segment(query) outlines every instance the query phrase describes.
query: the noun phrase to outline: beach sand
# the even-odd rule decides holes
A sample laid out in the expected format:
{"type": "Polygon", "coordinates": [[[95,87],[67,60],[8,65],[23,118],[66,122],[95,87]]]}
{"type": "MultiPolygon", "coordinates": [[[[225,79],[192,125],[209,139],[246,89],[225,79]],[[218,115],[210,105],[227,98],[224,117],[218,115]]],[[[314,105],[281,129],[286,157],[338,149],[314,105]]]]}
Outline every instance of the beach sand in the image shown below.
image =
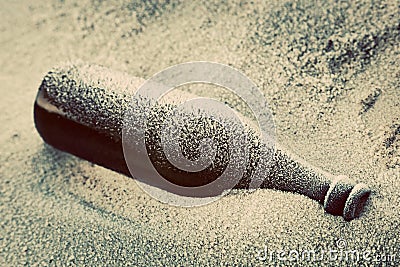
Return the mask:
{"type": "Polygon", "coordinates": [[[38,265],[45,266],[260,266],[272,264],[288,266],[398,266],[400,262],[400,180],[400,36],[399,5],[397,1],[355,1],[350,3],[305,1],[283,1],[246,3],[239,1],[170,2],[90,1],[39,1],[0,2],[1,62],[0,141],[0,266],[38,265]],[[347,223],[343,218],[326,214],[320,204],[302,195],[264,189],[251,192],[242,189],[206,206],[190,208],[173,207],[156,201],[140,189],[134,180],[57,150],[45,145],[35,129],[33,121],[33,105],[38,88],[45,73],[58,63],[76,59],[102,65],[146,79],[167,67],[183,62],[200,60],[218,62],[235,67],[252,79],[264,94],[274,115],[277,141],[308,162],[333,174],[344,174],[371,187],[372,193],[360,218],[347,223]],[[266,248],[273,251],[305,250],[330,250],[357,251],[361,258],[359,262],[326,256],[318,263],[305,259],[291,262],[277,258],[260,261],[258,253],[266,248]],[[369,259],[362,259],[363,253],[369,251],[369,259]]]}

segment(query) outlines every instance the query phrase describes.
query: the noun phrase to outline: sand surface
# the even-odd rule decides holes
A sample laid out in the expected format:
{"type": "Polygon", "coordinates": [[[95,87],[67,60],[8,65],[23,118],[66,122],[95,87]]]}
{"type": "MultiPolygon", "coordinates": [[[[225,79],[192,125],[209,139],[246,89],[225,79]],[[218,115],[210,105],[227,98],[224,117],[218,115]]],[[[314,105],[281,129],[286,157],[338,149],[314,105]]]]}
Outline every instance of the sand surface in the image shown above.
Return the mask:
{"type": "Polygon", "coordinates": [[[239,1],[220,3],[216,1],[195,1],[160,3],[120,1],[1,1],[0,6],[0,61],[1,65],[0,132],[0,266],[40,265],[45,266],[130,266],[262,266],[272,264],[287,266],[398,266],[400,262],[400,66],[400,38],[399,5],[398,1],[353,1],[349,3],[307,1],[301,2],[283,1],[250,3],[239,1]],[[80,59],[146,78],[169,66],[187,61],[202,60],[224,63],[239,69],[254,81],[265,95],[275,117],[277,141],[314,165],[334,174],[346,174],[356,181],[371,185],[372,194],[361,217],[350,222],[324,213],[322,206],[304,196],[272,190],[240,191],[203,207],[181,208],[161,204],[143,192],[133,180],[44,145],[33,124],[33,103],[42,78],[49,69],[61,61],[80,59]],[[344,250],[371,251],[370,260],[352,261],[325,259],[321,262],[302,261],[260,260],[257,255],[266,245],[271,250],[321,250],[338,249],[337,240],[345,241],[344,250]],[[379,257],[382,262],[371,262],[379,257]]]}

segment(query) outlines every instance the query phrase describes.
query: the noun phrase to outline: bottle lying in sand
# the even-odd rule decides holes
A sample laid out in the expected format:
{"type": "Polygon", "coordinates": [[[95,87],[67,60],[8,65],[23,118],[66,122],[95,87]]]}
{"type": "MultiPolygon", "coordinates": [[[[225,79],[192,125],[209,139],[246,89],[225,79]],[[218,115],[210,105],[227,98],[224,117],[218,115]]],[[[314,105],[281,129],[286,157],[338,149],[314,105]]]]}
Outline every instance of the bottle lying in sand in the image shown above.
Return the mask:
{"type": "MultiPolygon", "coordinates": [[[[196,138],[212,137],[217,145],[214,162],[205,168],[196,172],[179,169],[170,163],[163,150],[159,131],[162,127],[162,122],[168,117],[170,105],[164,104],[157,104],[151,108],[142,108],[148,102],[132,101],[132,88],[138,88],[144,80],[133,78],[126,74],[113,71],[103,67],[81,63],[68,63],[50,71],[44,78],[38,92],[34,107],[34,117],[36,128],[45,142],[56,148],[97,164],[132,177],[124,155],[123,140],[124,115],[129,107],[136,112],[149,111],[148,117],[150,126],[146,131],[146,148],[150,159],[155,169],[169,182],[184,187],[197,187],[208,184],[218,178],[225,169],[229,160],[236,160],[229,157],[225,142],[231,133],[204,118],[189,119],[188,123],[193,126],[186,128],[186,139],[182,143],[182,150],[187,157],[193,160],[199,152],[190,151],[196,138]]],[[[249,147],[250,155],[241,178],[235,188],[249,188],[255,167],[260,164],[265,155],[273,155],[270,162],[266,166],[268,170],[260,187],[282,190],[305,195],[323,204],[325,211],[331,214],[343,216],[346,221],[358,217],[370,194],[368,187],[361,183],[354,183],[344,176],[334,176],[309,165],[300,159],[294,157],[278,146],[271,148],[262,144],[253,131],[249,131],[249,147]]],[[[146,179],[146,183],[157,186],[151,179],[146,179]]],[[[194,118],[189,113],[188,118],[194,118]]]]}

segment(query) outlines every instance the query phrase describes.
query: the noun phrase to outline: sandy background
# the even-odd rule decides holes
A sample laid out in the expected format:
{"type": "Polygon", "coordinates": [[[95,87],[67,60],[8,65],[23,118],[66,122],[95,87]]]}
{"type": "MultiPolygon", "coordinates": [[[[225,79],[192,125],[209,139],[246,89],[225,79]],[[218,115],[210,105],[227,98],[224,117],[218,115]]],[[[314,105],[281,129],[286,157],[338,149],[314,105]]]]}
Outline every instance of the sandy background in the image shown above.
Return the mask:
{"type": "MultiPolygon", "coordinates": [[[[72,265],[201,266],[266,265],[271,263],[257,260],[257,251],[265,248],[291,250],[337,248],[336,241],[341,238],[347,242],[346,249],[362,251],[371,250],[373,256],[396,255],[395,262],[363,262],[357,264],[368,266],[397,266],[400,261],[399,225],[400,221],[400,92],[399,5],[397,1],[301,2],[284,1],[247,3],[238,1],[171,2],[89,1],[1,1],[0,6],[0,60],[1,65],[0,134],[0,266],[36,265],[72,265]],[[361,218],[349,222],[324,213],[322,206],[303,196],[271,190],[244,191],[233,194],[207,206],[195,208],[178,208],[160,204],[141,191],[133,180],[56,150],[43,144],[33,125],[33,101],[44,74],[57,63],[78,58],[146,78],[168,66],[186,61],[205,60],[229,64],[239,69],[254,81],[264,93],[275,116],[278,141],[311,163],[335,174],[346,174],[371,186],[373,193],[361,218]]],[[[354,262],[327,262],[317,263],[321,266],[356,266],[354,262]]],[[[312,262],[276,262],[284,265],[315,266],[312,262]]]]}

